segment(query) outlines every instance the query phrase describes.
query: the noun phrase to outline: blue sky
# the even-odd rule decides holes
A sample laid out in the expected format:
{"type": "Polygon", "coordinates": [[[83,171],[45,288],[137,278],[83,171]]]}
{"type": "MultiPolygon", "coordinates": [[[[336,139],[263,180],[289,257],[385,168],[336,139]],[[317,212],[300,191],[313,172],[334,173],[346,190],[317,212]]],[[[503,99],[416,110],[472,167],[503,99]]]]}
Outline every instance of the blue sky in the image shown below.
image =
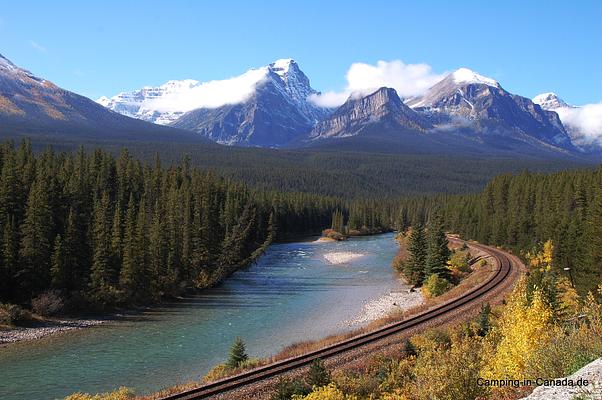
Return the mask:
{"type": "Polygon", "coordinates": [[[278,58],[294,57],[312,81],[312,86],[321,91],[340,91],[347,85],[345,76],[351,64],[358,62],[374,64],[379,60],[402,60],[405,64],[426,63],[438,74],[464,66],[496,79],[508,90],[530,97],[541,92],[554,91],[572,104],[602,102],[602,1],[499,1],[431,1],[393,2],[381,1],[279,2],[221,1],[106,1],[81,1],[5,1],[0,8],[0,53],[15,63],[68,89],[95,98],[148,85],[158,85],[170,79],[190,78],[200,80],[222,79],[237,75],[251,67],[264,65],[278,58]]]}

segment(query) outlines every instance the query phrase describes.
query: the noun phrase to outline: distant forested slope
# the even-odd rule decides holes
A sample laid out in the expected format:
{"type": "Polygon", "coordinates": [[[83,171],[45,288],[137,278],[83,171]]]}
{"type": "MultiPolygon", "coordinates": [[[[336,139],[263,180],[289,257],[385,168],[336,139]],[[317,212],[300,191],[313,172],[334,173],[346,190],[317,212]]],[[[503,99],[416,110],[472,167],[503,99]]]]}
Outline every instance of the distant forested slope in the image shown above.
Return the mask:
{"type": "Polygon", "coordinates": [[[517,175],[504,174],[495,178],[480,193],[468,195],[419,197],[401,199],[397,225],[402,226],[423,223],[436,212],[442,216],[449,230],[459,233],[463,238],[474,239],[484,243],[506,246],[519,252],[533,252],[545,242],[551,240],[553,244],[553,266],[557,273],[569,276],[563,268],[570,268],[578,287],[583,290],[592,289],[602,282],[602,165],[596,169],[565,171],[547,175],[543,174],[522,173],[517,175]]]}

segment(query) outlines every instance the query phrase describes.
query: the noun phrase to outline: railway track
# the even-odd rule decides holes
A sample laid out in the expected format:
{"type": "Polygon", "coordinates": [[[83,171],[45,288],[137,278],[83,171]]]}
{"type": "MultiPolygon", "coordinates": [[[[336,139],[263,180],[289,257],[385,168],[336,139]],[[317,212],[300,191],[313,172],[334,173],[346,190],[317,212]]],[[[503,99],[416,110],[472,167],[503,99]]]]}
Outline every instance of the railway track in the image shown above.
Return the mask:
{"type": "MultiPolygon", "coordinates": [[[[513,262],[504,252],[492,247],[475,244],[470,245],[489,254],[496,260],[498,267],[495,274],[485,282],[459,297],[408,319],[393,323],[368,333],[365,333],[305,354],[276,362],[186,391],[164,397],[160,400],[182,400],[203,399],[237,389],[249,384],[279,375],[292,370],[306,366],[316,359],[326,359],[345,352],[382,339],[433,320],[477,300],[494,289],[506,279],[514,267],[513,262]]],[[[451,237],[449,241],[460,241],[451,237]]]]}

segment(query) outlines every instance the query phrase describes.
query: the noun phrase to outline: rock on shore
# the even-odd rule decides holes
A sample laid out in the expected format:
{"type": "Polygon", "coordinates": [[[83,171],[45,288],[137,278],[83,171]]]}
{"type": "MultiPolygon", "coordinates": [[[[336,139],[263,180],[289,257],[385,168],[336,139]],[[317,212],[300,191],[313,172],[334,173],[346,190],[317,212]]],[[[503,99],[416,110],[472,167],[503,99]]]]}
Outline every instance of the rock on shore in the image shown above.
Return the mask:
{"type": "Polygon", "coordinates": [[[388,316],[395,311],[403,311],[419,305],[424,302],[424,298],[420,291],[416,291],[412,292],[408,291],[402,291],[398,292],[392,292],[384,295],[377,299],[366,302],[360,315],[353,319],[345,322],[346,325],[351,326],[363,325],[368,323],[388,316]]]}

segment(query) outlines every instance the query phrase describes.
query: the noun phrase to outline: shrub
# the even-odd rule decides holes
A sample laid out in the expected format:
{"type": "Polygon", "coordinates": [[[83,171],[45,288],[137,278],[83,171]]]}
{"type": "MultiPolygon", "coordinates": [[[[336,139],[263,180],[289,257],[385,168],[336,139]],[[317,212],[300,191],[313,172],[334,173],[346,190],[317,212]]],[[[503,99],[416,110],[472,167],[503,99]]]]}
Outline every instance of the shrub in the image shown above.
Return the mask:
{"type": "Polygon", "coordinates": [[[232,373],[232,369],[228,367],[225,363],[221,363],[212,368],[201,380],[206,383],[215,381],[224,378],[228,376],[232,373]]]}
{"type": "Polygon", "coordinates": [[[453,277],[458,280],[469,274],[472,271],[469,263],[471,255],[467,252],[463,252],[455,251],[450,260],[450,264],[453,277]]]}
{"type": "Polygon", "coordinates": [[[59,313],[63,310],[64,306],[64,302],[61,296],[59,291],[55,290],[51,290],[42,293],[31,301],[32,306],[32,310],[37,314],[44,316],[50,316],[55,315],[59,313]]]}
{"type": "Polygon", "coordinates": [[[226,363],[222,363],[217,365],[210,370],[201,380],[206,383],[215,381],[233,375],[240,371],[247,369],[251,369],[260,365],[260,360],[255,358],[250,358],[245,361],[241,363],[237,368],[233,368],[229,367],[226,363]]]}
{"type": "Polygon", "coordinates": [[[333,384],[328,384],[330,385],[318,388],[311,393],[306,396],[295,395],[291,398],[294,400],[354,400],[358,398],[355,396],[350,396],[346,395],[339,389],[333,384]]]}
{"type": "Polygon", "coordinates": [[[331,381],[330,372],[326,368],[322,360],[316,359],[311,363],[306,379],[306,383],[311,387],[320,387],[328,385],[331,381]]]}
{"type": "Polygon", "coordinates": [[[17,305],[11,304],[4,304],[0,303],[0,324],[5,325],[13,325],[23,321],[27,317],[23,309],[17,305]]]}
{"type": "Polygon", "coordinates": [[[417,350],[413,343],[408,339],[407,338],[404,342],[403,346],[402,351],[405,356],[416,356],[417,354],[417,350]]]}
{"type": "Polygon", "coordinates": [[[485,388],[477,384],[477,379],[480,375],[482,363],[481,354],[482,347],[480,338],[463,337],[455,334],[450,346],[432,344],[422,348],[416,361],[416,365],[414,369],[416,386],[419,391],[416,397],[422,400],[438,399],[445,400],[472,400],[485,394],[485,388]]]}
{"type": "Polygon", "coordinates": [[[129,400],[135,398],[134,394],[129,388],[123,387],[116,391],[108,393],[104,393],[100,394],[92,395],[85,393],[76,393],[66,397],[65,400],[129,400]]]}
{"type": "Polygon", "coordinates": [[[323,232],[323,236],[337,241],[341,241],[346,239],[345,235],[339,232],[332,229],[325,229],[323,232]]]}
{"type": "Polygon", "coordinates": [[[311,388],[307,384],[301,380],[297,379],[287,379],[281,378],[276,385],[276,391],[271,398],[273,400],[290,400],[294,396],[303,396],[308,394],[311,392],[311,388]]]}
{"type": "Polygon", "coordinates": [[[380,388],[381,382],[378,377],[368,371],[350,371],[348,372],[338,372],[333,375],[333,379],[336,384],[336,386],[346,393],[352,393],[363,399],[364,398],[370,398],[371,395],[380,393],[380,388]]]}
{"type": "Polygon", "coordinates": [[[446,280],[440,277],[436,274],[431,274],[427,279],[424,284],[422,288],[424,293],[427,297],[436,297],[441,295],[450,289],[450,283],[446,280]]]}

